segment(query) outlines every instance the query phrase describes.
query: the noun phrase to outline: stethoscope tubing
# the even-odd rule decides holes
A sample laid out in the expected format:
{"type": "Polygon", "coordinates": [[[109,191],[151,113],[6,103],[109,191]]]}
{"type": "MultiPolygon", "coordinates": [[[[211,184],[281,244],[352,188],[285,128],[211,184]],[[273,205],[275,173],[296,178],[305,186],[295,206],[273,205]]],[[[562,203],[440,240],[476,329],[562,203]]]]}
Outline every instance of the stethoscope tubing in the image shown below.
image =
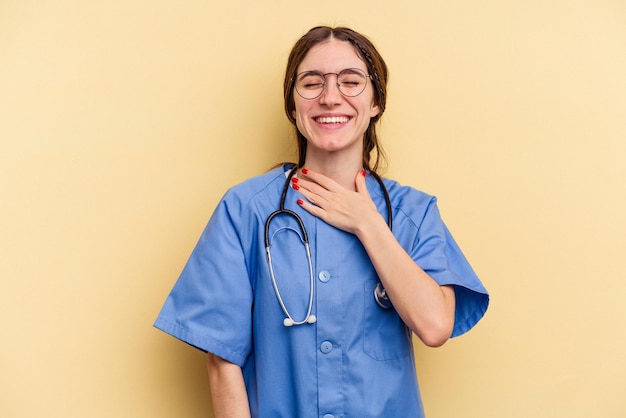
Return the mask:
{"type": "MultiPolygon", "coordinates": [[[[264,240],[272,285],[281,308],[286,317],[282,323],[287,327],[309,323],[316,323],[316,317],[312,313],[314,294],[314,281],[312,260],[307,231],[301,218],[298,214],[291,210],[285,208],[285,202],[288,189],[292,178],[297,171],[298,166],[294,165],[286,179],[281,195],[279,209],[271,213],[266,220],[264,231],[264,240]],[[270,249],[271,247],[269,228],[273,219],[281,215],[287,216],[296,220],[301,233],[300,238],[304,244],[308,262],[310,287],[309,292],[309,297],[306,316],[303,320],[297,321],[293,318],[286,306],[279,290],[275,276],[270,249]]],[[[387,210],[387,224],[391,231],[392,228],[392,209],[389,195],[382,179],[375,172],[370,172],[380,186],[384,196],[387,210]]],[[[392,305],[382,285],[379,281],[374,291],[374,298],[377,304],[383,309],[391,309],[392,305]]]]}
{"type": "Polygon", "coordinates": [[[311,257],[310,248],[308,242],[304,242],[305,248],[309,262],[309,277],[310,281],[309,298],[306,315],[304,319],[300,321],[296,321],[291,315],[287,308],[281,295],[275,277],[271,256],[270,247],[266,246],[266,251],[270,272],[271,279],[273,287],[282,310],[286,317],[282,323],[286,326],[301,325],[305,323],[312,323],[316,322],[316,317],[311,314],[313,302],[314,290],[314,281],[311,257]]]}

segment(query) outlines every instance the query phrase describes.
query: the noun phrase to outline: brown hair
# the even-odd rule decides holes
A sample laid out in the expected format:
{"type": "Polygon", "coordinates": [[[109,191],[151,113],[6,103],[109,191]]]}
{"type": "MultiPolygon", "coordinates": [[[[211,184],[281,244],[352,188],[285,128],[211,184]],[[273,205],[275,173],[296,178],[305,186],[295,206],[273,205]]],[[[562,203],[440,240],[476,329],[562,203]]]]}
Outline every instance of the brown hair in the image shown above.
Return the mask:
{"type": "MultiPolygon", "coordinates": [[[[388,69],[382,57],[369,39],[351,29],[344,27],[333,28],[326,26],[319,26],[313,28],[298,40],[292,49],[288,59],[284,82],[284,105],[286,114],[289,120],[296,126],[296,121],[293,115],[295,109],[294,94],[295,77],[298,67],[310,50],[316,45],[332,38],[343,41],[349,42],[366,65],[374,88],[374,101],[379,109],[379,113],[370,119],[369,125],[364,135],[363,160],[363,167],[376,172],[385,157],[382,148],[378,141],[375,125],[385,110],[386,102],[388,75],[388,69]],[[377,151],[373,165],[370,161],[372,151],[377,151]]],[[[298,165],[302,167],[306,158],[307,140],[296,127],[298,150],[298,165]]]]}

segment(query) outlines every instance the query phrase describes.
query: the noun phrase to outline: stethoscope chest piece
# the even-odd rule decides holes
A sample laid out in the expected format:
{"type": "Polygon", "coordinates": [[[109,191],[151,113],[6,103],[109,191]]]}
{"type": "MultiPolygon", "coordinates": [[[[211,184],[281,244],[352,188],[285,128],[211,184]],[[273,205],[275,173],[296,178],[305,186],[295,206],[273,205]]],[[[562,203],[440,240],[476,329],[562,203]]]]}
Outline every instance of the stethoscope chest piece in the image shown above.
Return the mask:
{"type": "Polygon", "coordinates": [[[392,309],[392,304],[385,290],[380,282],[378,282],[374,290],[374,298],[378,306],[384,309],[392,309]]]}

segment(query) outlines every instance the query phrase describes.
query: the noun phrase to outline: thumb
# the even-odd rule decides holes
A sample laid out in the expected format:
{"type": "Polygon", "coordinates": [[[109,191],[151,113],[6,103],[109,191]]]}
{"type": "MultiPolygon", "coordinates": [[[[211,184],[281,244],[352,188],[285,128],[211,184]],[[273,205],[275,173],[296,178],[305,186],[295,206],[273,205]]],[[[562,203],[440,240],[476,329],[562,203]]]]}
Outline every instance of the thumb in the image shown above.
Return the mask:
{"type": "Polygon", "coordinates": [[[355,180],[355,184],[357,193],[364,194],[368,196],[369,196],[369,193],[366,184],[366,178],[367,172],[364,170],[362,170],[357,173],[355,180]]]}

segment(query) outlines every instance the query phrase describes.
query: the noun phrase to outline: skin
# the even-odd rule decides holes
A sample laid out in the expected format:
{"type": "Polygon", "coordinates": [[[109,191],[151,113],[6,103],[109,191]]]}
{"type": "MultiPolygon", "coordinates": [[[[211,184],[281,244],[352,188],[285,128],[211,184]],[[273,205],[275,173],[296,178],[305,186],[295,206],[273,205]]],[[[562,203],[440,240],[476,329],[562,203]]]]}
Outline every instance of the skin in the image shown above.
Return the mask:
{"type": "Polygon", "coordinates": [[[215,418],[251,418],[248,399],[241,368],[238,366],[208,352],[207,365],[211,397],[213,408],[213,413],[215,418]]]}
{"type": "MultiPolygon", "coordinates": [[[[416,264],[396,240],[383,217],[378,213],[366,187],[366,174],[362,166],[363,136],[371,118],[379,114],[379,108],[374,101],[372,84],[368,83],[365,91],[357,97],[345,97],[339,92],[334,75],[329,75],[322,95],[315,100],[306,100],[294,92],[296,126],[307,139],[307,154],[304,169],[299,172],[292,185],[303,197],[297,201],[308,212],[337,228],[356,235],[365,248],[384,287],[397,312],[404,322],[426,346],[437,347],[443,345],[450,337],[454,323],[455,297],[452,287],[439,285],[416,264]],[[348,117],[348,122],[335,124],[320,123],[319,116],[337,116],[348,117]]],[[[215,418],[249,418],[250,414],[241,368],[209,353],[208,366],[215,418]]],[[[367,67],[348,42],[332,39],[312,47],[298,68],[298,72],[314,70],[324,73],[338,73],[345,68],[360,68],[367,72],[367,67]]]]}

